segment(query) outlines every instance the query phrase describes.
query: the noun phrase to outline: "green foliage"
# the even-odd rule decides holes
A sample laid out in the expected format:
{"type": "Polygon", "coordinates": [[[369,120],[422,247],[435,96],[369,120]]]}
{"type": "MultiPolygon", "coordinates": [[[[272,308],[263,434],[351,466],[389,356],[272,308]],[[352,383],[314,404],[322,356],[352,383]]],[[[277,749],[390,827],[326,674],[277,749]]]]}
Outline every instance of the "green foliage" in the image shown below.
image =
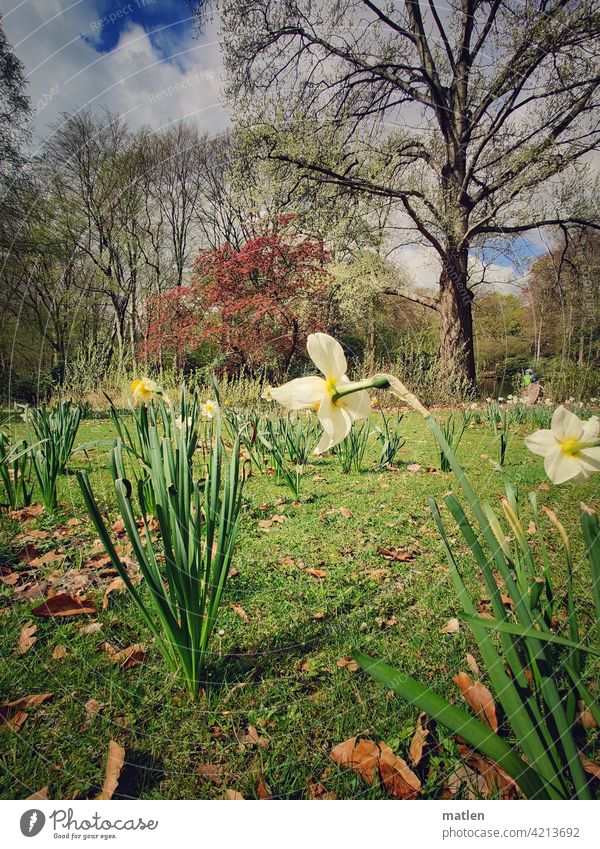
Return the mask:
{"type": "Polygon", "coordinates": [[[142,594],[133,584],[115,548],[94,496],[86,470],[79,472],[78,478],[89,514],[114,567],[118,571],[170,667],[181,674],[192,698],[198,695],[210,643],[233,555],[239,525],[243,482],[240,472],[240,444],[236,439],[228,463],[222,443],[219,417],[205,479],[202,483],[195,482],[188,452],[188,441],[183,428],[161,438],[156,427],[150,424],[147,431],[147,482],[138,481],[136,503],[133,487],[126,474],[123,445],[120,438],[110,454],[110,467],[117,501],[127,534],[150,595],[151,605],[147,605],[142,594]],[[149,525],[147,491],[151,493],[162,544],[160,549],[149,525]],[[135,513],[142,516],[145,538],[140,535],[135,513]]]}
{"type": "Polygon", "coordinates": [[[553,513],[549,516],[561,534],[568,578],[564,602],[560,605],[553,589],[548,551],[541,532],[536,497],[530,494],[530,504],[537,531],[536,546],[530,545],[522,524],[516,491],[509,485],[503,504],[508,534],[491,507],[477,497],[437,422],[430,415],[426,421],[452,467],[476,525],[467,515],[459,499],[451,493],[443,500],[480,570],[492,605],[493,619],[479,617],[476,596],[467,587],[454,551],[455,543],[448,533],[436,500],[428,499],[444,545],[455,592],[478,646],[490,680],[518,746],[518,750],[486,724],[386,664],[355,651],[356,660],[380,682],[436,719],[507,771],[528,798],[583,799],[593,798],[579,755],[579,744],[574,731],[577,698],[585,703],[597,722],[600,718],[600,708],[585,682],[590,673],[587,659],[600,656],[600,597],[597,589],[600,566],[600,528],[596,516],[584,509],[581,519],[587,549],[595,607],[596,630],[584,641],[573,596],[571,551],[567,535],[553,513]],[[556,632],[556,620],[565,609],[565,635],[556,632]],[[503,591],[510,599],[509,609],[502,596],[503,591]],[[497,640],[492,640],[490,631],[496,632],[497,640]]]}
{"type": "Polygon", "coordinates": [[[29,448],[26,440],[19,440],[12,444],[8,435],[0,430],[0,479],[3,485],[8,505],[13,511],[29,505],[31,501],[33,486],[31,479],[31,465],[29,457],[29,448]]]}
{"type": "Polygon", "coordinates": [[[59,474],[64,474],[73,449],[74,443],[81,420],[83,411],[81,407],[73,404],[69,401],[60,401],[52,407],[27,408],[25,414],[27,423],[31,425],[37,439],[41,443],[51,443],[55,454],[59,474]]]}
{"type": "Polygon", "coordinates": [[[367,420],[359,424],[353,424],[350,431],[344,440],[333,448],[333,453],[337,456],[343,473],[347,474],[351,472],[360,473],[363,469],[363,464],[371,433],[369,420],[367,420]]]}
{"type": "Polygon", "coordinates": [[[397,412],[392,422],[392,416],[388,418],[383,411],[381,413],[382,425],[374,427],[373,431],[376,435],[379,444],[381,448],[380,457],[376,468],[381,469],[391,466],[393,466],[398,452],[406,442],[406,438],[401,435],[399,428],[404,416],[397,412]]]}
{"type": "MultiPolygon", "coordinates": [[[[455,453],[456,452],[461,440],[470,420],[470,416],[464,410],[459,413],[452,411],[440,427],[445,439],[455,453]]],[[[443,450],[440,450],[440,466],[442,471],[449,472],[451,468],[447,458],[443,450]]]]}

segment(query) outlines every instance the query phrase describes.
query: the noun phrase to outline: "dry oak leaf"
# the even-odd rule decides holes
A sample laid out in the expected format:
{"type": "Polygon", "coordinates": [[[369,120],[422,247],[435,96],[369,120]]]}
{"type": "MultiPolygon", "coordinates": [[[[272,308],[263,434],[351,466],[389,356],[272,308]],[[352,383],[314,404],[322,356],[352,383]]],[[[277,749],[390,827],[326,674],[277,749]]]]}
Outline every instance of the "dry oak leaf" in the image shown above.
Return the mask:
{"type": "Polygon", "coordinates": [[[450,618],[446,623],[440,630],[440,634],[441,633],[449,634],[458,632],[460,628],[460,621],[456,618],[450,618]]]}
{"type": "Polygon", "coordinates": [[[487,724],[494,732],[498,732],[498,723],[495,705],[492,694],[486,686],[479,681],[474,681],[467,673],[461,672],[452,678],[455,683],[460,690],[463,697],[481,720],[487,724]]]}
{"type": "Polygon", "coordinates": [[[260,774],[257,786],[257,795],[260,800],[272,800],[273,798],[271,791],[266,782],[264,775],[260,774]]]}
{"type": "Polygon", "coordinates": [[[579,720],[583,726],[588,729],[594,729],[598,727],[596,722],[591,712],[588,708],[583,701],[578,701],[578,716],[579,720]]]}
{"type": "Polygon", "coordinates": [[[285,515],[276,514],[272,516],[271,521],[273,523],[284,524],[286,519],[285,515]]]}
{"type": "Polygon", "coordinates": [[[31,560],[30,565],[35,568],[55,562],[61,562],[66,559],[66,555],[57,553],[56,551],[49,551],[31,560]]]}
{"type": "Polygon", "coordinates": [[[414,557],[414,553],[399,548],[395,549],[389,549],[381,546],[377,546],[377,553],[388,559],[400,562],[406,562],[412,560],[414,557]]]}
{"type": "Polygon", "coordinates": [[[18,644],[18,652],[21,656],[28,651],[33,646],[37,640],[35,634],[37,630],[37,626],[30,620],[23,627],[20,633],[18,644]]]}
{"type": "Polygon", "coordinates": [[[102,607],[104,610],[108,606],[109,596],[112,592],[125,590],[125,585],[123,579],[120,577],[116,577],[108,586],[105,591],[102,603],[102,607]]]}
{"type": "Polygon", "coordinates": [[[347,668],[350,672],[354,672],[358,670],[359,666],[352,656],[345,656],[339,658],[336,663],[338,667],[343,668],[347,668]]]}
{"type": "Polygon", "coordinates": [[[352,513],[346,508],[344,507],[340,507],[339,509],[338,507],[338,511],[342,516],[343,518],[348,519],[352,517],[352,513]]]}
{"type": "Polygon", "coordinates": [[[91,635],[98,632],[102,627],[102,623],[96,620],[95,620],[79,627],[78,630],[80,630],[82,634],[91,635]]]}
{"type": "Polygon", "coordinates": [[[420,763],[430,732],[427,716],[424,712],[421,712],[418,718],[415,731],[409,749],[409,758],[415,767],[420,763]]]}
{"type": "Polygon", "coordinates": [[[320,782],[312,782],[308,784],[308,790],[309,798],[313,800],[318,800],[337,799],[336,795],[333,791],[328,791],[326,787],[320,782]]]}
{"type": "MultiPolygon", "coordinates": [[[[145,649],[139,644],[134,644],[124,649],[116,651],[110,651],[112,663],[117,663],[121,665],[123,669],[128,670],[143,664],[147,656],[145,649]]],[[[106,648],[110,644],[104,644],[106,648]]]]}
{"type": "Polygon", "coordinates": [[[241,619],[245,622],[249,622],[250,618],[248,614],[242,606],[236,603],[230,603],[229,605],[233,612],[241,619]]]}
{"type": "Polygon", "coordinates": [[[308,574],[318,579],[324,579],[326,576],[326,571],[321,569],[317,569],[310,567],[305,570],[306,574],[308,574]]]}
{"type": "Polygon", "coordinates": [[[586,772],[591,775],[596,779],[600,779],[600,764],[594,762],[588,759],[579,751],[579,756],[583,767],[586,772]]]}
{"type": "Polygon", "coordinates": [[[246,745],[257,745],[263,748],[267,748],[269,744],[269,740],[260,734],[254,726],[250,725],[248,728],[247,734],[236,730],[235,735],[242,748],[246,745]]]}
{"type": "Polygon", "coordinates": [[[499,796],[503,799],[511,799],[520,794],[520,790],[517,784],[499,765],[488,759],[483,757],[477,752],[470,749],[466,746],[460,745],[459,750],[467,765],[478,773],[484,779],[487,790],[486,796],[495,798],[499,796]]]}
{"type": "Polygon", "coordinates": [[[95,614],[97,611],[92,602],[87,599],[81,599],[66,593],[61,593],[45,600],[43,604],[31,611],[32,615],[42,617],[62,617],[83,614],[95,614]]]}
{"type": "Polygon", "coordinates": [[[54,693],[31,694],[1,705],[0,706],[0,728],[5,727],[11,728],[15,732],[19,731],[29,714],[26,712],[26,708],[38,706],[52,697],[54,693]]]}
{"type": "Polygon", "coordinates": [[[234,790],[230,789],[226,791],[224,799],[229,800],[244,800],[244,797],[238,792],[234,790]]]}
{"type": "Polygon", "coordinates": [[[31,564],[32,561],[39,557],[41,553],[35,544],[31,542],[27,542],[22,550],[19,555],[19,561],[23,563],[31,564]]]}
{"type": "Polygon", "coordinates": [[[17,521],[24,522],[28,521],[37,517],[43,513],[44,509],[43,505],[30,505],[27,507],[13,511],[10,514],[11,518],[17,521]]]}
{"type": "Polygon", "coordinates": [[[27,799],[32,800],[48,800],[48,786],[44,786],[39,790],[27,797],[27,799]]]}
{"type": "Polygon", "coordinates": [[[106,766],[105,778],[102,790],[96,798],[106,800],[111,799],[117,787],[119,779],[124,763],[125,753],[125,749],[112,739],[109,744],[108,756],[106,766]]]}
{"type": "Polygon", "coordinates": [[[476,660],[472,654],[467,653],[466,657],[466,661],[472,673],[477,676],[481,673],[478,666],[476,660]]]}
{"type": "Polygon", "coordinates": [[[263,520],[259,520],[258,524],[259,528],[263,530],[267,530],[271,528],[273,521],[268,519],[261,519],[263,520]]]}
{"type": "Polygon", "coordinates": [[[347,740],[335,747],[330,754],[330,758],[339,765],[350,769],[357,773],[370,785],[376,780],[380,781],[385,787],[389,794],[400,799],[415,799],[421,787],[421,783],[419,779],[403,759],[395,755],[389,746],[383,742],[377,744],[373,741],[363,738],[355,737],[347,740]]]}
{"type": "Polygon", "coordinates": [[[207,781],[217,786],[222,784],[223,778],[223,771],[221,767],[215,764],[209,763],[200,763],[198,766],[196,771],[207,781]]]}
{"type": "Polygon", "coordinates": [[[57,660],[62,659],[67,656],[68,652],[66,646],[63,644],[57,644],[54,649],[51,656],[53,660],[57,660]]]}

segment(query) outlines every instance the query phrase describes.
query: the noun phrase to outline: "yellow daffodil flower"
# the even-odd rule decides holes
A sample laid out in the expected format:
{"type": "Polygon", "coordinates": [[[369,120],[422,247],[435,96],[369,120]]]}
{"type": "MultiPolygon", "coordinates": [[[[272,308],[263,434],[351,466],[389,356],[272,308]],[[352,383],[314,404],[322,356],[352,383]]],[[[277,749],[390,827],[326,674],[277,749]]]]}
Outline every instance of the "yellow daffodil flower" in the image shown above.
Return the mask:
{"type": "Polygon", "coordinates": [[[132,381],[131,386],[131,392],[135,403],[145,403],[152,400],[155,395],[160,393],[159,388],[155,381],[148,378],[142,378],[132,381]]]}

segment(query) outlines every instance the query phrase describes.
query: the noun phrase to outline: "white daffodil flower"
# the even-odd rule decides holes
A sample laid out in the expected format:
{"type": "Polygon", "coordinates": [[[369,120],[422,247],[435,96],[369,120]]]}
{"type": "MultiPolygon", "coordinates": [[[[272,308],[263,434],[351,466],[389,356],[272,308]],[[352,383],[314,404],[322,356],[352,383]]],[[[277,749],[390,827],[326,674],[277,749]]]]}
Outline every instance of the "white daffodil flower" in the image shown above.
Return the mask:
{"type": "Polygon", "coordinates": [[[216,413],[217,405],[215,401],[211,400],[208,400],[202,404],[200,408],[200,413],[203,418],[208,419],[212,419],[216,413]]]}
{"type": "Polygon", "coordinates": [[[188,417],[184,420],[180,415],[175,420],[175,424],[178,429],[182,430],[186,428],[191,428],[192,424],[192,416],[188,417]]]}
{"type": "Polygon", "coordinates": [[[264,400],[272,402],[275,400],[272,394],[272,387],[268,386],[263,390],[261,394],[261,398],[264,400]]]}
{"type": "Polygon", "coordinates": [[[345,384],[351,384],[347,375],[347,362],[341,344],[327,334],[315,333],[308,336],[307,349],[310,357],[323,376],[309,376],[295,379],[270,390],[272,398],[287,410],[296,411],[307,409],[316,411],[324,433],[314,453],[321,454],[338,444],[347,436],[354,422],[368,417],[371,409],[370,397],[365,389],[359,389],[348,394],[343,394],[345,384]]]}
{"type": "Polygon", "coordinates": [[[600,421],[597,416],[593,416],[585,422],[563,406],[558,406],[553,415],[550,429],[539,430],[526,438],[525,443],[531,452],[544,457],[544,469],[553,483],[558,484],[574,478],[578,482],[583,481],[593,473],[600,470],[600,421]]]}

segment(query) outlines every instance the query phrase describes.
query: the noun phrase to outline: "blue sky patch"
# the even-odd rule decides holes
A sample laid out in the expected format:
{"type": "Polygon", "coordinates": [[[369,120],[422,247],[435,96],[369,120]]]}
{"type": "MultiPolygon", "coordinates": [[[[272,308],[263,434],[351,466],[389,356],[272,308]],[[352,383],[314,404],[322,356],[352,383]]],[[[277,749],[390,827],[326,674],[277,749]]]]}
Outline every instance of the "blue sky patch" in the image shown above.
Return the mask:
{"type": "Polygon", "coordinates": [[[182,43],[193,34],[195,25],[194,16],[188,0],[112,0],[112,2],[102,2],[98,1],[94,3],[95,19],[90,16],[89,33],[82,33],[83,40],[97,52],[102,54],[107,53],[116,47],[123,31],[134,25],[141,26],[147,34],[152,45],[160,57],[169,62],[181,48],[182,43]]]}

